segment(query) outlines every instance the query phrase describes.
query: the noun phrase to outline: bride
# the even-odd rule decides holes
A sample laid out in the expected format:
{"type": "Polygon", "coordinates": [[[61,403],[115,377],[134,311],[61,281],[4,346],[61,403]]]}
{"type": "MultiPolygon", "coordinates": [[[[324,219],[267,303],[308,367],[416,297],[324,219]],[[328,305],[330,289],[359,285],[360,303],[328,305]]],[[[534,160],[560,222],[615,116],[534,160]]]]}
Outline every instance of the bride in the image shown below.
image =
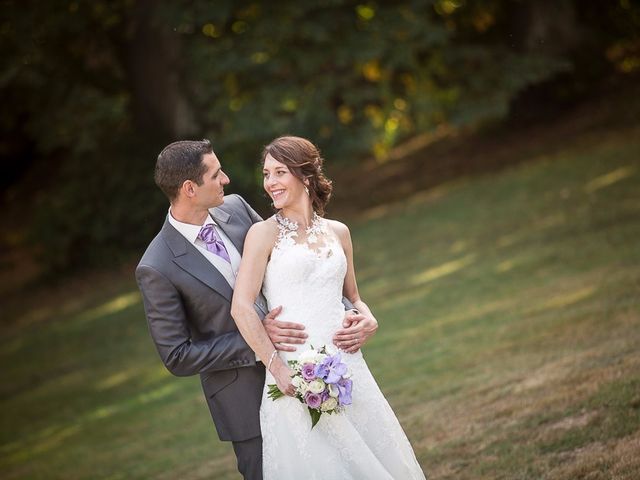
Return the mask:
{"type": "Polygon", "coordinates": [[[341,328],[344,316],[343,295],[361,312],[374,318],[358,292],[353,263],[353,253],[349,230],[343,223],[323,218],[324,208],[331,194],[331,183],[322,172],[322,159],[317,148],[309,141],[299,137],[286,136],[278,138],[265,147],[263,154],[263,184],[277,211],[273,217],[252,226],[247,235],[233,298],[232,314],[243,337],[268,368],[260,413],[263,442],[263,474],[265,479],[425,479],[424,475],[403,430],[372,376],[360,351],[350,346],[342,348],[342,361],[348,365],[353,383],[352,403],[336,414],[323,414],[313,430],[307,407],[294,397],[295,390],[291,380],[292,371],[287,362],[312,347],[330,346],[335,332],[341,328]],[[261,288],[271,310],[283,304],[280,320],[304,323],[307,342],[296,352],[277,352],[252,306],[261,288]],[[267,397],[268,385],[274,383],[285,396],[275,401],[267,397]]]}

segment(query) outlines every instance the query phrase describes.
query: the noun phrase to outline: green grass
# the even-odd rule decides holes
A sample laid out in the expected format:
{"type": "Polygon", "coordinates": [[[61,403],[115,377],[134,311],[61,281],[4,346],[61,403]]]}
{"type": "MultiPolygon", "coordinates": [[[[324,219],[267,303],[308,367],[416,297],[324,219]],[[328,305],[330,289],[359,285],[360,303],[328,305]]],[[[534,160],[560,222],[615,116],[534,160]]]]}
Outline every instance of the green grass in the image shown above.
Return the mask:
{"type": "MultiPolygon", "coordinates": [[[[640,127],[593,131],[547,148],[544,154],[498,173],[459,180],[364,213],[352,226],[361,294],[381,321],[379,332],[365,349],[367,360],[405,428],[423,468],[436,479],[640,479],[640,217],[640,127]]],[[[93,289],[69,290],[45,306],[35,306],[25,294],[23,312],[15,313],[0,337],[3,380],[0,390],[0,466],[6,478],[238,478],[230,445],[218,442],[196,378],[173,378],[163,369],[149,337],[131,273],[124,278],[93,289]]]]}

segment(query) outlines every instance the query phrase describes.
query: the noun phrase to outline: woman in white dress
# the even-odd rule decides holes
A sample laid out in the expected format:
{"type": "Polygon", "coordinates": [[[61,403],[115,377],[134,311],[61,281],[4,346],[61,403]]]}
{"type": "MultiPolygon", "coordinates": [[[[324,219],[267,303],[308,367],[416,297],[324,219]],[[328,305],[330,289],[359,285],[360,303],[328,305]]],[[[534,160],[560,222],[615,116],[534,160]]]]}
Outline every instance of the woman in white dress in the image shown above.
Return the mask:
{"type": "Polygon", "coordinates": [[[232,314],[244,338],[268,368],[260,413],[263,442],[263,474],[265,480],[276,479],[425,479],[424,475],[403,430],[371,374],[360,351],[352,345],[343,346],[342,359],[349,367],[353,384],[352,403],[336,414],[323,414],[313,430],[307,407],[293,396],[295,392],[288,363],[310,347],[330,346],[335,332],[343,327],[344,309],[342,297],[348,298],[361,313],[374,318],[368,307],[359,296],[354,272],[352,244],[348,228],[340,222],[321,218],[331,193],[331,183],[322,173],[322,159],[317,148],[306,139],[287,136],[278,138],[265,147],[262,157],[264,188],[273,201],[277,214],[252,226],[247,235],[233,297],[232,314]],[[303,323],[308,336],[305,345],[299,345],[295,352],[277,352],[253,308],[253,304],[261,288],[270,309],[283,305],[279,320],[303,323]],[[275,383],[285,396],[275,401],[267,397],[267,385],[275,383]]]}

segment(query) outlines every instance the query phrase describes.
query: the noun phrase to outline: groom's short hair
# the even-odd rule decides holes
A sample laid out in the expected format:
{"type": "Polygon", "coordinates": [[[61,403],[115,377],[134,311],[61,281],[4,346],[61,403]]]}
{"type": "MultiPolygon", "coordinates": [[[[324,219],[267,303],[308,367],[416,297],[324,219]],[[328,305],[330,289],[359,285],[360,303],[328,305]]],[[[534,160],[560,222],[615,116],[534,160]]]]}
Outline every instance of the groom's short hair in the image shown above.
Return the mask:
{"type": "Polygon", "coordinates": [[[171,202],[175,200],[181,187],[186,180],[190,180],[201,186],[203,180],[203,176],[206,171],[207,167],[202,161],[203,155],[213,153],[211,142],[205,139],[200,141],[185,140],[172,143],[164,148],[158,156],[156,164],[154,177],[156,185],[162,190],[171,202]]]}

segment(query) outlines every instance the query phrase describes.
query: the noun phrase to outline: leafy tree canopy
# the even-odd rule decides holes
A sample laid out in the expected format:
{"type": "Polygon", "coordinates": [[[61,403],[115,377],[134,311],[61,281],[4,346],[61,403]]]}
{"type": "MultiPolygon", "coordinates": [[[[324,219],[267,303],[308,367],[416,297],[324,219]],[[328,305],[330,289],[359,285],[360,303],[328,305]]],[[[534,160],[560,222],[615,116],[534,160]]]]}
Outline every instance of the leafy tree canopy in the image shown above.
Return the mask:
{"type": "Polygon", "coordinates": [[[521,92],[555,78],[569,78],[560,89],[579,76],[596,80],[616,68],[626,73],[639,68],[638,39],[640,7],[630,0],[589,2],[516,0],[240,1],[73,0],[48,2],[6,0],[1,3],[0,38],[3,67],[0,81],[5,107],[0,115],[4,134],[0,146],[8,176],[3,186],[15,199],[10,183],[30,181],[38,186],[33,209],[34,231],[48,230],[46,249],[39,234],[33,236],[50,266],[60,269],[99,261],[142,247],[157,228],[167,204],[150,180],[156,155],[165,144],[181,138],[210,138],[238,190],[253,198],[258,181],[257,158],[262,145],[284,132],[308,137],[319,145],[330,162],[353,162],[369,154],[383,159],[391,147],[411,135],[446,124],[467,125],[503,117],[521,92]]]}

